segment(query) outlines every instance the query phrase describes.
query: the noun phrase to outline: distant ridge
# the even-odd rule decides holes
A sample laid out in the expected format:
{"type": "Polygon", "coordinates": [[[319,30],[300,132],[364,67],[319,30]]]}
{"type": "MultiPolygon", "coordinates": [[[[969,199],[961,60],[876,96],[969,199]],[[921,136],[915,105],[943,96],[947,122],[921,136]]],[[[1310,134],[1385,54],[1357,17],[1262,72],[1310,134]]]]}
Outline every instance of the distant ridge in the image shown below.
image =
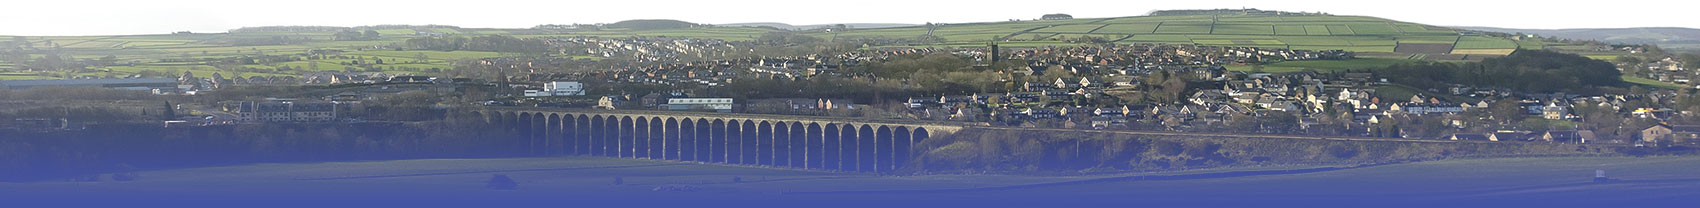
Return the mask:
{"type": "MultiPolygon", "coordinates": [[[[770,27],[787,30],[804,30],[824,28],[831,28],[838,24],[825,24],[803,25],[792,25],[784,23],[770,22],[758,22],[756,23],[745,23],[723,24],[718,24],[718,26],[733,26],[756,27],[770,27]]],[[[902,27],[917,26],[918,24],[884,23],[842,23],[850,28],[861,29],[868,29],[887,28],[902,27]]]]}
{"type": "Polygon", "coordinates": [[[1550,37],[1584,40],[1596,40],[1605,42],[1635,44],[1652,44],[1659,45],[1664,48],[1675,48],[1687,50],[1695,50],[1700,49],[1700,29],[1691,28],[1669,27],[1616,28],[1568,29],[1521,29],[1486,27],[1456,27],[1462,29],[1492,32],[1533,34],[1550,37]]]}

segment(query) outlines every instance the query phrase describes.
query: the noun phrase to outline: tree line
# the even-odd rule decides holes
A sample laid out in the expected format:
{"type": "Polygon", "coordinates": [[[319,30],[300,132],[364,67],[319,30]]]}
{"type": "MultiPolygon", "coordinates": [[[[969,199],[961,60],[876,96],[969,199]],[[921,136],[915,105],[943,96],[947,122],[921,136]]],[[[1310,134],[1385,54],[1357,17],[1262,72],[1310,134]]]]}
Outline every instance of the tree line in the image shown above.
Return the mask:
{"type": "Polygon", "coordinates": [[[427,50],[450,51],[460,50],[498,52],[511,53],[546,53],[550,51],[548,44],[541,40],[537,39],[521,39],[510,36],[494,35],[489,36],[467,37],[425,37],[413,38],[406,40],[404,44],[406,48],[418,50],[427,50]]]}
{"type": "Polygon", "coordinates": [[[1595,92],[1601,87],[1623,87],[1624,83],[1621,77],[1621,72],[1611,63],[1576,55],[1543,50],[1522,50],[1505,57],[1486,59],[1479,63],[1452,63],[1430,62],[1395,65],[1373,71],[1380,77],[1387,78],[1390,82],[1403,84],[1419,88],[1434,89],[1444,89],[1454,84],[1473,86],[1504,88],[1522,92],[1568,92],[1572,93],[1595,92]]]}

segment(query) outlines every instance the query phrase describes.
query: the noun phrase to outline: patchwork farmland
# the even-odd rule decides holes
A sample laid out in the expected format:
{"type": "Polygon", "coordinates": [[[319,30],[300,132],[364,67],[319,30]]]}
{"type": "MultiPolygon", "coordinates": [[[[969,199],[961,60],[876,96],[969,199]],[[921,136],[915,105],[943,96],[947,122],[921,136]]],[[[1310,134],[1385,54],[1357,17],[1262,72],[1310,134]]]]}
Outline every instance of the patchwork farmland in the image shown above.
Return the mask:
{"type": "MultiPolygon", "coordinates": [[[[1443,60],[1472,60],[1509,54],[1519,49],[1555,48],[1562,49],[1578,47],[1558,43],[1489,37],[1447,28],[1363,16],[1192,15],[1176,16],[1143,16],[1063,20],[950,23],[922,26],[866,29],[791,31],[824,39],[855,39],[860,38],[910,40],[931,35],[933,39],[888,45],[868,46],[873,48],[914,47],[952,48],[963,47],[981,47],[994,40],[1007,47],[1031,47],[1083,45],[1082,38],[1121,44],[1178,44],[1241,47],[1280,48],[1299,50],[1342,50],[1356,52],[1359,57],[1375,58],[1443,60]]],[[[106,77],[140,74],[192,72],[198,74],[226,71],[220,68],[239,67],[257,69],[241,76],[291,76],[320,71],[348,71],[347,63],[362,58],[381,58],[390,62],[381,70],[386,73],[425,74],[447,72],[456,60],[523,55],[475,51],[369,50],[402,44],[410,38],[429,36],[469,36],[506,35],[518,38],[583,37],[672,37],[748,41],[783,30],[764,27],[725,27],[710,26],[672,29],[606,29],[582,30],[463,28],[378,29],[379,38],[356,40],[337,40],[335,32],[233,31],[229,33],[146,35],[17,37],[43,49],[49,46],[62,56],[75,59],[91,59],[112,56],[122,65],[67,75],[106,77]],[[298,54],[317,49],[347,51],[346,56],[228,66],[215,66],[202,60],[237,57],[260,57],[270,55],[298,54]],[[285,38],[291,43],[255,43],[285,38]]],[[[8,74],[3,79],[28,79],[66,75],[66,74],[8,74]]],[[[15,64],[0,62],[0,71],[15,68],[15,64]]]]}
{"type": "MultiPolygon", "coordinates": [[[[1342,50],[1395,57],[1410,57],[1414,54],[1438,55],[1459,54],[1488,55],[1505,55],[1520,48],[1541,47],[1548,43],[1514,41],[1501,38],[1466,34],[1454,29],[1362,16],[1286,16],[1264,15],[1193,15],[1189,16],[1144,16],[1056,21],[1026,21],[961,24],[943,24],[931,27],[923,26],[871,29],[857,29],[837,33],[838,37],[910,38],[926,35],[929,30],[936,36],[942,37],[947,42],[927,47],[983,45],[986,41],[1005,41],[1007,45],[1030,41],[1057,41],[1085,35],[1097,35],[1122,44],[1144,43],[1163,44],[1189,44],[1246,47],[1267,47],[1306,50],[1342,50]]],[[[815,34],[826,39],[834,34],[815,34]]]]}

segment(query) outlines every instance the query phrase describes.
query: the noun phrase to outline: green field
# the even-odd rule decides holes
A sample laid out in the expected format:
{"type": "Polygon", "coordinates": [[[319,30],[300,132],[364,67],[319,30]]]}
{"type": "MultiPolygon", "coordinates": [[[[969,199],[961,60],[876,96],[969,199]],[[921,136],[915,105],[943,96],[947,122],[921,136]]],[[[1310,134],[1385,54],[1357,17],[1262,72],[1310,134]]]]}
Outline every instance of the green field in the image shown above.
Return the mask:
{"type": "Polygon", "coordinates": [[[1128,39],[1124,40],[1124,43],[1158,43],[1181,44],[1190,44],[1194,42],[1190,37],[1183,35],[1165,35],[1154,34],[1150,35],[1136,35],[1128,39]]]}
{"type": "MultiPolygon", "coordinates": [[[[1024,21],[940,24],[932,30],[922,26],[799,32],[814,37],[858,39],[862,38],[912,40],[931,33],[945,41],[894,46],[870,45],[866,48],[915,47],[982,47],[989,41],[1000,41],[1000,45],[1016,47],[1068,46],[1085,44],[1063,42],[1073,38],[1090,37],[1114,41],[1118,44],[1187,44],[1242,47],[1283,48],[1299,50],[1342,50],[1371,53],[1390,53],[1398,43],[1457,43],[1454,54],[1505,55],[1517,49],[1574,48],[1578,46],[1536,41],[1520,41],[1480,36],[1461,37],[1458,32],[1451,29],[1370,17],[1354,16],[1193,15],[1189,16],[1143,16],[1045,21],[1024,21]]],[[[90,59],[111,55],[122,61],[136,64],[109,68],[119,76],[146,70],[160,72],[169,71],[216,72],[208,64],[189,62],[162,62],[162,60],[187,60],[244,56],[296,54],[315,49],[339,49],[352,56],[377,56],[393,62],[380,67],[391,73],[423,73],[431,68],[452,69],[449,60],[510,56],[518,54],[463,51],[400,51],[363,49],[402,43],[416,32],[435,32],[458,36],[509,35],[520,38],[582,37],[669,37],[715,39],[738,41],[752,40],[779,30],[756,27],[694,27],[678,29],[644,30],[617,29],[548,31],[523,29],[449,28],[389,29],[375,30],[384,36],[376,40],[350,41],[331,41],[334,32],[256,32],[212,34],[101,36],[26,37],[30,42],[39,46],[51,44],[62,46],[61,55],[76,59],[90,59]],[[235,46],[242,40],[270,39],[276,37],[301,38],[309,41],[286,45],[235,46]],[[412,60],[418,53],[425,53],[429,60],[412,60]]],[[[1296,70],[1305,67],[1324,69],[1340,69],[1349,67],[1318,67],[1314,64],[1284,63],[1266,66],[1267,71],[1296,70]]],[[[248,65],[247,68],[274,69],[283,66],[305,69],[309,61],[248,65]]],[[[316,60],[321,71],[342,71],[347,60],[316,60]]],[[[106,76],[106,72],[85,72],[76,75],[106,76]]],[[[290,75],[296,72],[276,72],[262,75],[290,75]]],[[[16,79],[25,77],[13,75],[4,78],[16,79]]]]}
{"type": "Polygon", "coordinates": [[[1156,32],[1162,34],[1209,34],[1212,30],[1211,25],[1205,24],[1189,24],[1176,23],[1172,24],[1164,24],[1160,25],[1156,32]]]}
{"type": "MultiPolygon", "coordinates": [[[[943,37],[949,42],[981,44],[997,37],[1009,37],[1006,42],[1049,40],[1053,37],[1076,37],[1083,33],[1134,35],[1117,43],[1199,44],[1248,47],[1271,47],[1313,50],[1345,50],[1357,52],[1391,52],[1397,43],[1455,43],[1460,33],[1450,29],[1370,17],[1352,16],[1296,16],[1228,15],[1216,16],[1194,15],[1190,16],[1146,16],[1060,21],[1028,21],[958,24],[951,24],[939,27],[932,31],[934,35],[943,37]],[[1271,40],[1267,41],[1222,41],[1218,40],[1271,40]]],[[[855,29],[838,33],[842,36],[910,38],[926,34],[927,28],[917,27],[866,29],[855,29]]],[[[1465,52],[1492,54],[1525,46],[1545,45],[1549,43],[1496,42],[1485,40],[1472,40],[1466,50],[1497,49],[1465,52]]]]}
{"type": "Polygon", "coordinates": [[[1456,46],[1459,49],[1493,49],[1516,48],[1518,44],[1510,40],[1498,38],[1474,36],[1466,36],[1459,40],[1456,46]]]}
{"type": "Polygon", "coordinates": [[[1151,23],[1144,23],[1142,24],[1111,24],[1094,32],[1097,33],[1106,33],[1129,34],[1146,34],[1153,33],[1157,26],[1157,24],[1151,23]]]}
{"type": "MultiPolygon", "coordinates": [[[[1323,72],[1346,70],[1353,70],[1376,69],[1403,63],[1411,63],[1415,61],[1407,59],[1363,58],[1357,59],[1341,60],[1317,60],[1295,61],[1287,61],[1264,65],[1263,71],[1271,73],[1298,72],[1307,69],[1312,69],[1323,72]]],[[[1254,67],[1247,65],[1231,65],[1226,68],[1235,71],[1252,71],[1254,67]]]]}
{"type": "Polygon", "coordinates": [[[56,78],[27,73],[0,73],[0,80],[28,80],[49,79],[56,79],[56,78]]]}
{"type": "Polygon", "coordinates": [[[1620,77],[1625,81],[1634,84],[1651,87],[1669,89],[1684,89],[1684,86],[1672,83],[1662,82],[1655,80],[1637,76],[1625,74],[1620,77]]]}

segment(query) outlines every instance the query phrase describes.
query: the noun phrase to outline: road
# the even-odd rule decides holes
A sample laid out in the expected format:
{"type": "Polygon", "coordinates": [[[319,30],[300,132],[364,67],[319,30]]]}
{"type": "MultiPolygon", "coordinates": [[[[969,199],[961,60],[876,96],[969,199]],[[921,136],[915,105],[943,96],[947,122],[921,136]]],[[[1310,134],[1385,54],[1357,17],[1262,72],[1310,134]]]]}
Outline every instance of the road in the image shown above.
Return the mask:
{"type": "Polygon", "coordinates": [[[234,123],[239,118],[237,115],[212,108],[204,107],[199,107],[191,109],[201,113],[207,114],[212,116],[213,118],[209,120],[204,120],[209,124],[227,124],[234,123]]]}

